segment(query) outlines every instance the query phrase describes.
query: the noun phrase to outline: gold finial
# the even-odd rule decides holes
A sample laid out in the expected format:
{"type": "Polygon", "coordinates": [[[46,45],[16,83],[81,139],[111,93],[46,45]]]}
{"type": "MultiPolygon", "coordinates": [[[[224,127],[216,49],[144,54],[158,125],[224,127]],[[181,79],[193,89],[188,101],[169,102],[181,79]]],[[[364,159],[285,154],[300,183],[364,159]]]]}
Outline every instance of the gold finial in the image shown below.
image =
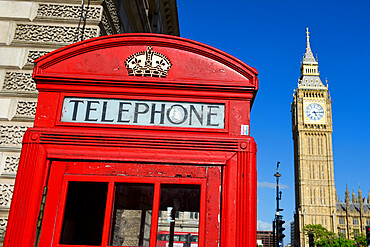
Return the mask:
{"type": "Polygon", "coordinates": [[[310,34],[308,26],[306,29],[307,39],[307,43],[309,43],[309,38],[310,38],[309,34],[310,34]]]}

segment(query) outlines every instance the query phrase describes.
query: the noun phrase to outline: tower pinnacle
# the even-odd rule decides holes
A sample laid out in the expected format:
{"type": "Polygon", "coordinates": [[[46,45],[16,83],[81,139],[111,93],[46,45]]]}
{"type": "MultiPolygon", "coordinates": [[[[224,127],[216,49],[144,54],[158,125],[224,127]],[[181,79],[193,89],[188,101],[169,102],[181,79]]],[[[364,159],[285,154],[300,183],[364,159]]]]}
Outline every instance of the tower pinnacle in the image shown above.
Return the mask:
{"type": "Polygon", "coordinates": [[[327,89],[321,81],[318,67],[318,63],[313,54],[311,49],[310,42],[310,33],[308,27],[306,29],[306,39],[307,43],[306,46],[306,50],[301,66],[301,74],[299,87],[302,88],[314,88],[327,89]]]}
{"type": "Polygon", "coordinates": [[[357,203],[357,201],[356,196],[354,191],[353,189],[352,197],[352,201],[353,203],[357,203]]]}
{"type": "Polygon", "coordinates": [[[312,52],[310,45],[310,38],[309,33],[310,35],[309,29],[307,26],[306,31],[306,37],[307,41],[306,50],[305,56],[303,60],[303,63],[310,64],[318,64],[312,52]]]}
{"type": "Polygon", "coordinates": [[[309,42],[309,33],[310,35],[309,29],[310,28],[306,27],[307,41],[308,44],[309,42]]]}
{"type": "Polygon", "coordinates": [[[350,200],[349,192],[348,187],[346,184],[345,198],[346,202],[350,200]]]}

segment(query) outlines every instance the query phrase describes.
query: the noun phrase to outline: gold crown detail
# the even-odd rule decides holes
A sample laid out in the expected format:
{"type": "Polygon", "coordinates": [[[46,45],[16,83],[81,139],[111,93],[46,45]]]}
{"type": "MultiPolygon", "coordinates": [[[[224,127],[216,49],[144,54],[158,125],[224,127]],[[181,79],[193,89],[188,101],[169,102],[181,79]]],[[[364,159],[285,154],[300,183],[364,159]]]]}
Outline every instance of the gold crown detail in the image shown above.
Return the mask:
{"type": "Polygon", "coordinates": [[[152,47],[149,46],[146,51],[135,53],[128,57],[125,62],[126,67],[128,71],[128,75],[131,76],[155,77],[160,77],[164,78],[167,76],[168,72],[172,65],[169,59],[164,55],[157,52],[152,51],[152,47]]]}

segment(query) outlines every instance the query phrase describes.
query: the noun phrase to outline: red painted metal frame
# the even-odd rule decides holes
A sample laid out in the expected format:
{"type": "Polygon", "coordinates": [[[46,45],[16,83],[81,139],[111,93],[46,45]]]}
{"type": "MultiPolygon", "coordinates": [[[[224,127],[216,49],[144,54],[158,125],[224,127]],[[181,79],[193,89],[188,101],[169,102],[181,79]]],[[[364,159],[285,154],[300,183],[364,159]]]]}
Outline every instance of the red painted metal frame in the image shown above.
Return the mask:
{"type": "MultiPolygon", "coordinates": [[[[108,246],[109,233],[111,222],[111,214],[113,203],[114,183],[142,183],[155,185],[154,189],[153,214],[152,220],[151,239],[156,239],[158,214],[160,193],[159,189],[160,184],[184,184],[201,185],[201,204],[200,215],[206,214],[206,208],[216,208],[220,202],[220,198],[217,199],[213,198],[213,194],[217,194],[220,184],[216,182],[220,180],[220,175],[217,171],[218,167],[211,167],[208,172],[212,173],[207,176],[207,167],[201,167],[198,169],[188,166],[180,166],[168,167],[165,171],[163,166],[159,170],[163,171],[160,177],[140,177],[139,181],[132,170],[140,169],[143,174],[152,176],[153,172],[152,165],[125,164],[101,163],[96,163],[86,162],[77,168],[68,169],[67,162],[54,161],[53,163],[55,170],[50,173],[49,188],[53,190],[53,195],[61,196],[58,198],[53,197],[47,200],[45,207],[45,211],[53,212],[44,217],[43,230],[41,233],[40,246],[45,246],[52,242],[54,246],[77,246],[75,245],[68,245],[58,244],[60,237],[67,189],[69,181],[105,182],[109,183],[108,193],[106,205],[105,223],[103,233],[103,238],[101,246],[108,246]],[[196,177],[188,178],[181,178],[175,177],[176,173],[185,171],[190,175],[193,171],[191,170],[198,170],[196,177]],[[112,170],[116,171],[128,166],[130,171],[123,176],[112,176],[112,170]],[[98,174],[93,176],[90,174],[99,166],[107,166],[108,164],[110,168],[99,169],[98,174]],[[54,236],[53,241],[49,238],[54,236]],[[127,176],[131,172],[131,176],[127,176]]],[[[199,247],[207,246],[204,232],[206,221],[203,216],[200,220],[199,247]]],[[[218,225],[217,221],[207,221],[207,225],[218,225]]],[[[151,241],[151,247],[155,247],[155,241],[151,241]]]]}
{"type": "MultiPolygon", "coordinates": [[[[194,41],[172,36],[149,34],[125,34],[123,35],[105,36],[73,44],[55,51],[36,60],[33,77],[37,84],[39,95],[34,127],[29,129],[24,136],[23,145],[4,244],[5,247],[34,246],[36,235],[36,226],[44,187],[51,183],[62,183],[62,179],[49,180],[50,171],[56,169],[56,161],[136,163],[160,164],[187,165],[192,167],[201,166],[222,166],[221,207],[208,209],[206,220],[221,219],[221,230],[216,226],[205,226],[202,230],[205,237],[221,235],[220,247],[229,247],[256,246],[256,146],[253,138],[247,135],[241,135],[241,125],[250,125],[250,112],[258,87],[257,71],[239,60],[217,49],[194,41]],[[225,128],[221,130],[140,126],[70,124],[60,123],[61,105],[65,96],[173,101],[224,103],[226,107],[225,128]],[[164,55],[171,61],[172,65],[166,78],[136,77],[128,76],[124,64],[125,59],[136,52],[144,51],[151,45],[153,50],[164,55]]],[[[62,198],[59,191],[48,191],[47,200],[62,198]]],[[[45,211],[44,218],[55,216],[58,209],[45,211]]],[[[218,242],[208,243],[207,247],[218,246],[218,242]]],[[[197,176],[195,168],[191,176],[197,176]]],[[[40,242],[39,246],[51,246],[40,242]]],[[[138,171],[138,177],[145,175],[138,171]]]]}

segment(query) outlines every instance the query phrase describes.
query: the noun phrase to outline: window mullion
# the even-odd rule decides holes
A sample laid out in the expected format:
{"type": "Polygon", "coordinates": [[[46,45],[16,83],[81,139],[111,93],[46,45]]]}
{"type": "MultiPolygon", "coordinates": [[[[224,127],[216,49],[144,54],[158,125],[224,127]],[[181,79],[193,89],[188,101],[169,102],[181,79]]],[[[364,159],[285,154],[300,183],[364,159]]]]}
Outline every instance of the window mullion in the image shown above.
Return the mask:
{"type": "Polygon", "coordinates": [[[156,242],[158,225],[159,208],[160,200],[160,183],[158,182],[156,182],[154,188],[153,208],[152,211],[151,228],[150,243],[150,247],[154,247],[156,246],[156,242]]]}
{"type": "Polygon", "coordinates": [[[112,209],[114,201],[114,191],[115,186],[114,182],[109,182],[108,192],[106,204],[106,208],[105,215],[103,232],[102,245],[103,246],[108,246],[109,237],[110,233],[110,229],[112,217],[112,209]]]}

